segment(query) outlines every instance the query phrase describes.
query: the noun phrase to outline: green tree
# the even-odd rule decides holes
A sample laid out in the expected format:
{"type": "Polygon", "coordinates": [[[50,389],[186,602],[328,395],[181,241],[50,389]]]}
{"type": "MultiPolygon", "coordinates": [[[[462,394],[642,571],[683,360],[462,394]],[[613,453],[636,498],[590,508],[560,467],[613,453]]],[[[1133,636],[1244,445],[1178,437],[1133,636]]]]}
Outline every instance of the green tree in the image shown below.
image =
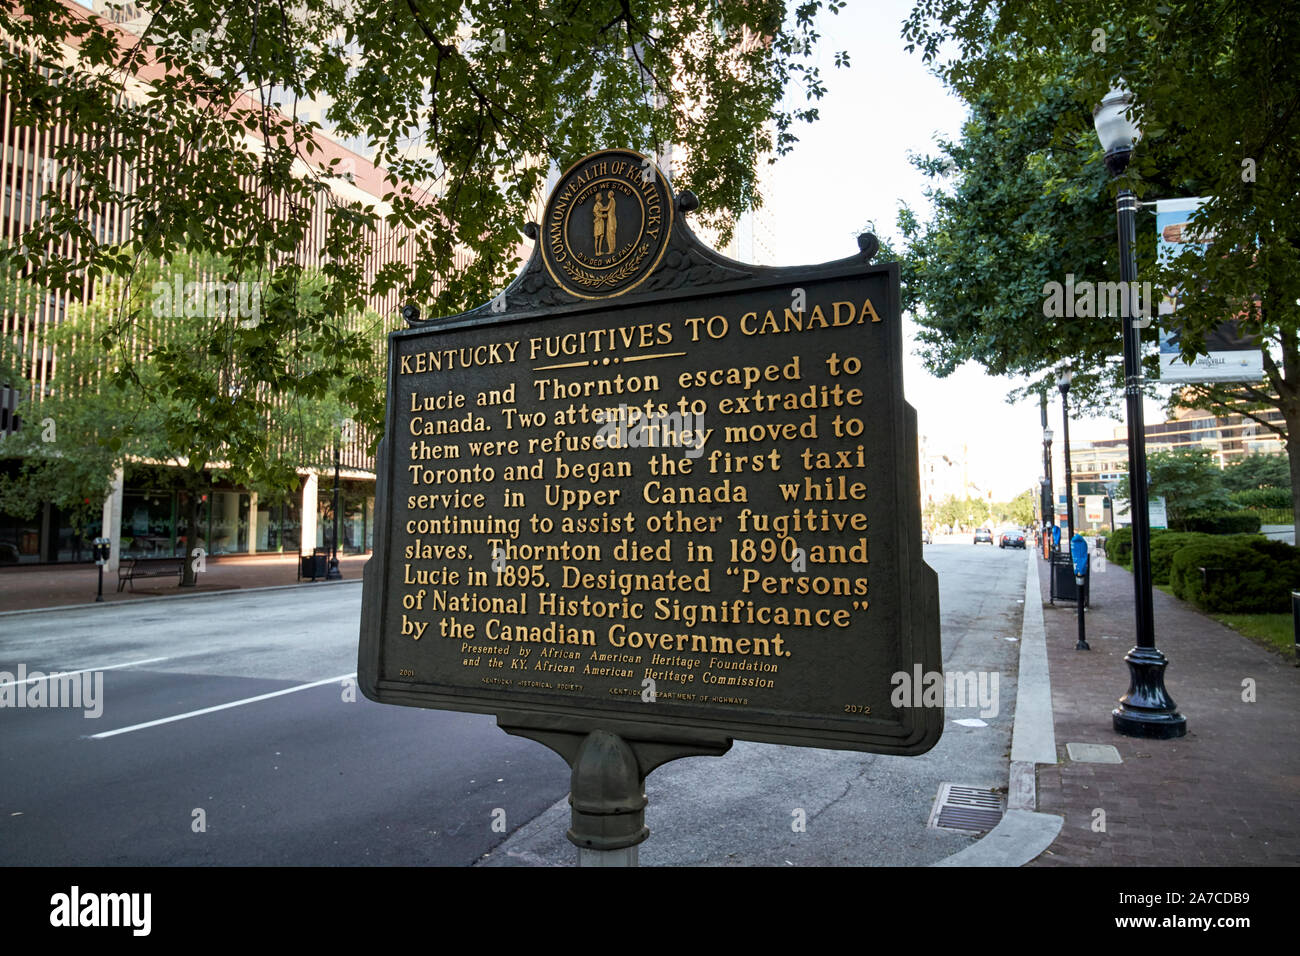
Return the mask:
{"type": "MultiPolygon", "coordinates": [[[[45,500],[71,513],[78,526],[93,524],[116,469],[141,460],[171,463],[171,476],[187,504],[186,529],[199,527],[200,497],[221,477],[272,498],[297,490],[300,469],[324,465],[342,420],[355,416],[349,396],[379,402],[383,381],[376,355],[383,328],[375,315],[356,317],[350,332],[340,323],[311,321],[324,307],[323,278],[295,267],[268,277],[266,283],[221,283],[227,263],[200,254],[168,262],[142,259],[131,278],[104,277],[88,301],[74,304],[52,336],[61,369],[39,408],[40,422],[29,421],[0,448],[5,456],[22,459],[16,475],[0,476],[0,511],[29,516],[45,500]],[[261,367],[302,382],[292,400],[275,390],[275,381],[258,383],[234,357],[253,355],[261,367]],[[269,335],[263,318],[270,314],[301,317],[299,334],[288,340],[269,335]],[[329,390],[345,379],[353,384],[345,395],[329,390]],[[128,329],[114,331],[123,314],[134,316],[128,329]]],[[[16,341],[0,351],[12,357],[16,341]]]]}
{"type": "Polygon", "coordinates": [[[926,192],[934,207],[933,218],[924,224],[905,206],[898,219],[906,245],[901,262],[904,306],[916,315],[923,358],[930,371],[943,378],[971,360],[980,363],[990,374],[1029,376],[1032,383],[1021,392],[1052,390],[1055,366],[1068,356],[1074,360],[1075,378],[1071,396],[1076,408],[1094,410],[1105,405],[1118,382],[1116,370],[1104,361],[1118,349],[1117,324],[1101,318],[1055,319],[1044,315],[1044,285],[1073,274],[1079,282],[1106,278],[1106,254],[1113,241],[1113,222],[1108,218],[1104,168],[1085,169],[1086,153],[1060,145],[1055,131],[1062,113],[1078,110],[1065,83],[1044,88],[1044,101],[1009,125],[986,96],[972,105],[960,142],[942,141],[937,156],[917,157],[913,162],[937,183],[951,182],[926,192]]]}
{"type": "MultiPolygon", "coordinates": [[[[563,167],[600,147],[620,145],[658,154],[670,144],[690,144],[673,156],[675,185],[698,193],[704,222],[726,228],[732,214],[759,203],[756,166],[762,154],[790,150],[799,124],[814,120],[824,85],[812,58],[820,39],[813,23],[821,7],[837,12],[844,0],[808,0],[791,9],[778,0],[720,4],[712,0],[597,0],[591,3],[501,3],[494,0],[299,0],[295,3],[139,0],[145,30],[139,39],[62,0],[30,0],[0,7],[0,30],[16,42],[0,64],[13,124],[45,133],[59,128],[51,183],[8,262],[43,289],[74,292],[105,275],[136,284],[141,256],[169,262],[185,252],[222,258],[226,281],[261,281],[293,271],[321,206],[326,220],[319,311],[269,310],[256,334],[201,333],[197,352],[229,354],[247,395],[267,386],[292,403],[317,399],[325,373],[310,363],[287,372],[267,359],[267,343],[336,338],[343,352],[353,346],[334,321],[394,291],[424,304],[426,314],[446,314],[485,301],[517,271],[521,220],[535,204],[553,162],[563,167]],[[327,160],[313,134],[322,124],[298,110],[310,98],[340,136],[366,138],[385,177],[382,207],[341,199],[333,186],[350,172],[339,155],[327,160]],[[94,223],[113,209],[126,210],[129,234],[108,241],[94,223]],[[149,75],[142,94],[132,92],[141,71],[149,75]]],[[[223,440],[235,462],[258,423],[257,407],[228,396],[188,429],[200,447],[223,440]]],[[[345,376],[339,389],[377,435],[380,404],[363,401],[364,383],[345,376]]],[[[103,335],[129,338],[140,314],[122,310],[103,335]]],[[[123,352],[121,376],[133,376],[134,355],[123,352]]],[[[161,367],[180,356],[168,350],[156,356],[161,367]]]]}
{"type": "Polygon", "coordinates": [[[980,499],[969,497],[958,499],[955,495],[950,495],[935,507],[935,518],[937,523],[944,526],[963,527],[967,529],[988,524],[990,520],[988,503],[980,499]]]}
{"type": "MultiPolygon", "coordinates": [[[[1180,529],[1189,515],[1201,512],[1217,512],[1237,510],[1239,506],[1232,502],[1224,485],[1223,473],[1216,463],[1212,453],[1199,449],[1181,449],[1154,453],[1148,457],[1149,493],[1151,497],[1164,496],[1166,503],[1166,512],[1170,528],[1180,529]]],[[[1116,497],[1128,501],[1131,495],[1128,475],[1119,482],[1116,497]]]]}
{"type": "Polygon", "coordinates": [[[1037,492],[1033,488],[1024,490],[1009,502],[997,504],[996,509],[999,519],[1022,528],[1032,527],[1037,523],[1040,505],[1037,492]]]}
{"type": "Polygon", "coordinates": [[[929,169],[956,177],[924,229],[905,209],[902,223],[911,241],[907,258],[917,278],[932,365],[937,371],[973,359],[995,371],[1037,376],[1029,390],[1047,388],[1044,372],[1064,357],[1076,359],[1076,392],[1084,402],[1103,403],[1117,395],[1118,370],[1105,371],[1102,360],[1121,351],[1119,319],[1040,321],[1046,281],[1118,279],[1112,197],[1091,123],[1091,109],[1118,78],[1135,93],[1135,115],[1144,132],[1124,182],[1144,200],[1202,195],[1213,199],[1193,223],[1211,239],[1203,254],[1191,250],[1164,267],[1155,267],[1150,219],[1139,219],[1139,275],[1160,288],[1181,287],[1178,319],[1184,356],[1203,352],[1206,335],[1225,319],[1237,316],[1261,340],[1266,380],[1239,386],[1188,388],[1181,399],[1190,405],[1251,416],[1287,440],[1293,489],[1300,490],[1300,216],[1293,188],[1300,174],[1300,21],[1286,0],[1214,0],[1180,7],[1157,0],[1039,0],[1007,5],[984,0],[961,4],[920,0],[904,26],[904,36],[973,107],[961,144],[944,144],[929,169]],[[1284,425],[1265,421],[1264,409],[1280,409],[1284,425]],[[958,287],[969,273],[972,289],[958,287]],[[941,49],[956,55],[940,63],[941,49]]]}
{"type": "Polygon", "coordinates": [[[1228,492],[1268,488],[1289,489],[1291,485],[1290,469],[1286,457],[1278,454],[1253,454],[1244,457],[1228,465],[1223,472],[1224,486],[1228,492]]]}

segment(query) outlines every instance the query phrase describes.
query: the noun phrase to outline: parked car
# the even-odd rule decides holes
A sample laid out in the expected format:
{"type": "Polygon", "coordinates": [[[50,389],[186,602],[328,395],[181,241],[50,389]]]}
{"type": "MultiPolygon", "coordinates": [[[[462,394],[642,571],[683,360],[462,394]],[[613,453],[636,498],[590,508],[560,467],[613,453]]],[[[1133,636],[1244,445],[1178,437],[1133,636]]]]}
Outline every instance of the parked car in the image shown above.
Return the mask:
{"type": "Polygon", "coordinates": [[[1001,534],[999,540],[999,547],[1004,548],[1011,547],[1023,549],[1027,548],[1025,531],[1018,529],[1006,529],[1001,534]]]}
{"type": "Polygon", "coordinates": [[[988,528],[977,528],[974,534],[974,544],[985,542],[994,545],[994,538],[992,530],[988,528]]]}

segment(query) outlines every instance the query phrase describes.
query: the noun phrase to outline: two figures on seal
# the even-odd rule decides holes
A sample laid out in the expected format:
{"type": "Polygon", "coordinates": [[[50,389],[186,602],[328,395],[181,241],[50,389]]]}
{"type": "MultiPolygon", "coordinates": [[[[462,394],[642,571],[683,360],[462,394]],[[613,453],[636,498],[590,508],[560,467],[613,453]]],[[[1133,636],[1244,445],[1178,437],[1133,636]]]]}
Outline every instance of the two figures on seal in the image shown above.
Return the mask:
{"type": "Polygon", "coordinates": [[[616,250],[617,221],[614,194],[614,190],[609,190],[607,200],[602,200],[598,192],[593,207],[593,223],[594,251],[596,255],[610,255],[616,250]]]}

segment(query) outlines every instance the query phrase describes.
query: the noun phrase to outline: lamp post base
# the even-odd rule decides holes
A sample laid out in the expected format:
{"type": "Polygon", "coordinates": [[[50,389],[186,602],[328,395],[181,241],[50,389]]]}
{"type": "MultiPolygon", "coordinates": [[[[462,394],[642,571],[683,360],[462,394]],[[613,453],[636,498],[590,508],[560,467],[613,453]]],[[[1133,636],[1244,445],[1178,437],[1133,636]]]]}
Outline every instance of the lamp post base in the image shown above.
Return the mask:
{"type": "Polygon", "coordinates": [[[1159,739],[1173,739],[1186,735],[1186,719],[1177,712],[1175,704],[1164,686],[1164,671],[1168,661],[1159,650],[1154,648],[1133,647],[1125,658],[1130,670],[1130,689],[1119,701],[1120,706],[1112,711],[1113,725],[1115,731],[1126,736],[1159,739]]]}

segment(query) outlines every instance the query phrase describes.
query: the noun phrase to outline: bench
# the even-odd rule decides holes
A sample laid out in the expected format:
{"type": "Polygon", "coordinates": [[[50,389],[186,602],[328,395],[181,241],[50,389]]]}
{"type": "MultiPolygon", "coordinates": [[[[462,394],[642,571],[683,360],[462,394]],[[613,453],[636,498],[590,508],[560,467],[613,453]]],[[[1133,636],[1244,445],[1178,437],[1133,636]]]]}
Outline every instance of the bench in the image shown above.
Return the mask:
{"type": "Polygon", "coordinates": [[[124,586],[130,584],[132,593],[134,579],[145,578],[177,576],[179,585],[183,579],[184,559],[166,560],[146,560],[135,558],[123,558],[118,569],[118,593],[122,591],[124,586]]]}

